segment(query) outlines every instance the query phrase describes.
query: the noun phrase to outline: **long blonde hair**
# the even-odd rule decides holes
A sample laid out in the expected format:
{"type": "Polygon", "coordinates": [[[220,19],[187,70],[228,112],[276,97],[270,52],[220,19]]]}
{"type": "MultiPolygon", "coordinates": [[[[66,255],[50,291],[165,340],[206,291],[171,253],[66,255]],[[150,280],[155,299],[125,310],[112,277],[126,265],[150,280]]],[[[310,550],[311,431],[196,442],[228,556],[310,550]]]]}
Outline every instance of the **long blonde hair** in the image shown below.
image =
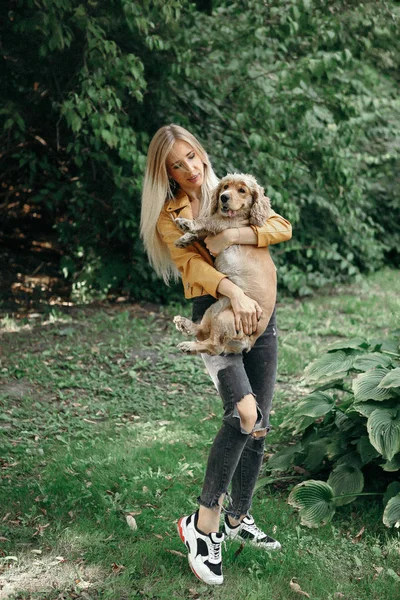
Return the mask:
{"type": "Polygon", "coordinates": [[[148,151],[146,168],[143,185],[141,217],[141,235],[150,263],[158,275],[163,277],[167,285],[171,278],[178,279],[179,273],[171,259],[168,249],[157,230],[157,222],[165,202],[174,197],[174,190],[168,177],[166,162],[175,141],[182,140],[190,144],[199,155],[204,165],[204,178],[201,188],[201,195],[199,216],[210,214],[211,202],[211,191],[218,184],[218,180],[212,168],[206,152],[197,139],[188,131],[182,127],[174,124],[170,124],[162,127],[158,130],[151,141],[148,151]]]}

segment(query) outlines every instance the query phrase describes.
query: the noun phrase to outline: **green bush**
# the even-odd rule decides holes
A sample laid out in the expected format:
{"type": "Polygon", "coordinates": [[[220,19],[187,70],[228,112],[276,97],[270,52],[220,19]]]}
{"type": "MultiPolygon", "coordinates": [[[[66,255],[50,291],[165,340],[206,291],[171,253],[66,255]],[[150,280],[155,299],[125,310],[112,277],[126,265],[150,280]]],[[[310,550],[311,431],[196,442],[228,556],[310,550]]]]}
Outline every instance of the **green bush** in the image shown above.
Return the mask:
{"type": "Polygon", "coordinates": [[[385,509],[382,521],[388,526],[400,526],[400,484],[397,478],[400,467],[400,350],[398,341],[388,341],[354,339],[334,344],[328,352],[310,364],[305,371],[306,383],[315,388],[296,405],[282,424],[283,429],[293,431],[297,442],[274,454],[268,461],[267,468],[271,471],[292,471],[295,465],[307,476],[318,474],[325,477],[329,474],[327,481],[307,480],[294,487],[289,497],[289,503],[300,510],[302,524],[313,527],[325,524],[331,520],[337,507],[351,502],[363,494],[365,474],[367,486],[371,487],[368,474],[373,473],[373,488],[379,488],[367,493],[384,495],[385,509]],[[397,480],[388,484],[393,475],[397,480]],[[385,495],[382,486],[387,486],[385,495]]]}
{"type": "Polygon", "coordinates": [[[128,291],[138,299],[166,300],[176,296],[177,288],[166,291],[150,270],[139,237],[140,196],[147,146],[154,131],[164,123],[177,122],[193,131],[207,147],[219,177],[230,171],[250,171],[264,185],[275,209],[293,222],[294,240],[277,248],[273,255],[280,268],[280,282],[290,292],[304,295],[321,286],[379,268],[385,263],[399,264],[400,224],[394,217],[400,210],[398,171],[399,108],[398,85],[399,57],[399,8],[395,1],[354,3],[340,0],[333,4],[318,0],[242,0],[195,4],[186,0],[109,0],[86,3],[75,0],[22,0],[0,25],[4,55],[3,104],[0,114],[2,184],[2,210],[16,202],[34,204],[56,229],[63,252],[62,272],[73,282],[75,295],[86,300],[116,290],[128,291]]]}

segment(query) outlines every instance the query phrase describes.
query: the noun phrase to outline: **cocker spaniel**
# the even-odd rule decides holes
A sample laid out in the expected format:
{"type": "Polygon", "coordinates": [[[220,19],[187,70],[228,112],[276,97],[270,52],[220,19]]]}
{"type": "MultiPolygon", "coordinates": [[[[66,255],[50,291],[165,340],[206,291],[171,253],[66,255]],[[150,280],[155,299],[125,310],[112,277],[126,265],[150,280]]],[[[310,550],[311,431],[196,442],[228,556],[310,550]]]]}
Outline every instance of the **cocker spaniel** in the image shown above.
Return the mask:
{"type": "MultiPolygon", "coordinates": [[[[215,260],[215,268],[224,274],[244,291],[246,295],[257,301],[262,309],[262,314],[255,332],[247,336],[243,331],[236,332],[234,316],[229,298],[223,296],[208,308],[199,325],[182,316],[175,316],[174,322],[178,330],[184,334],[196,336],[197,341],[182,342],[177,346],[182,351],[189,354],[204,353],[215,355],[226,353],[238,354],[244,351],[249,351],[257,339],[265,330],[274,309],[276,298],[276,270],[267,247],[259,248],[253,245],[237,244],[229,247],[218,255],[215,260]]],[[[213,194],[211,216],[198,218],[194,220],[178,218],[174,221],[184,233],[174,244],[179,247],[185,247],[199,239],[203,239],[207,236],[217,234],[228,228],[238,228],[251,225],[262,226],[270,214],[270,203],[263,190],[252,175],[234,173],[226,176],[220,181],[213,194]]]]}

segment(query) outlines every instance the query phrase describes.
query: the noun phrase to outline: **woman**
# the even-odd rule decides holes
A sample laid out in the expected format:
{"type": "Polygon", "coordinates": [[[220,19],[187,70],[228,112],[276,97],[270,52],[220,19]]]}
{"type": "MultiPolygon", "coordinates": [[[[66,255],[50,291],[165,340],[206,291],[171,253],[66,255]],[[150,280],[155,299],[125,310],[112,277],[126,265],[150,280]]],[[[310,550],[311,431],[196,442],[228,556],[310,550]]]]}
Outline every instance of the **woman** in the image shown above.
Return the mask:
{"type": "MultiPolygon", "coordinates": [[[[277,339],[275,311],[266,330],[258,339],[251,351],[245,355],[202,356],[208,371],[220,394],[224,407],[223,423],[211,447],[198,511],[179,520],[178,531],[189,552],[189,564],[197,577],[209,585],[223,583],[221,556],[221,544],[225,536],[248,542],[267,550],[280,549],[280,544],[257,527],[249,513],[253,491],[263,459],[265,437],[269,429],[269,418],[277,365],[277,339]],[[224,533],[218,532],[222,503],[230,484],[231,494],[225,513],[224,533]]],[[[229,297],[234,312],[237,329],[249,334],[255,331],[261,312],[260,306],[213,266],[213,258],[233,243],[248,244],[264,247],[292,238],[290,223],[272,211],[272,215],[262,227],[251,226],[226,230],[181,250],[173,244],[182,234],[173,221],[178,216],[191,219],[210,214],[211,192],[218,182],[205,151],[196,138],[181,126],[167,125],[158,130],[149,145],[142,200],[141,234],[152,266],[167,284],[171,277],[182,277],[185,298],[193,299],[193,321],[199,322],[207,308],[221,295],[229,297]]]]}

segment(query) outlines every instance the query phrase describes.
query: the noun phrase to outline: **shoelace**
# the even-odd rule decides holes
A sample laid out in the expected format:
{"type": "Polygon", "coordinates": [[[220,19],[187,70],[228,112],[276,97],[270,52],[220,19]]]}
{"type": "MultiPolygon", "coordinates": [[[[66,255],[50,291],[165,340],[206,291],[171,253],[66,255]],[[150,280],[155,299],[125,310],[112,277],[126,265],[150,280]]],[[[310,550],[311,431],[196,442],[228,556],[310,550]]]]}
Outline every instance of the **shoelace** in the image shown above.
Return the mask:
{"type": "Polygon", "coordinates": [[[221,562],[221,543],[215,542],[211,542],[210,540],[209,552],[210,550],[210,557],[212,561],[221,562]]]}
{"type": "Polygon", "coordinates": [[[249,525],[246,524],[246,529],[250,531],[255,537],[256,539],[263,538],[267,537],[265,533],[254,523],[249,525]]]}

